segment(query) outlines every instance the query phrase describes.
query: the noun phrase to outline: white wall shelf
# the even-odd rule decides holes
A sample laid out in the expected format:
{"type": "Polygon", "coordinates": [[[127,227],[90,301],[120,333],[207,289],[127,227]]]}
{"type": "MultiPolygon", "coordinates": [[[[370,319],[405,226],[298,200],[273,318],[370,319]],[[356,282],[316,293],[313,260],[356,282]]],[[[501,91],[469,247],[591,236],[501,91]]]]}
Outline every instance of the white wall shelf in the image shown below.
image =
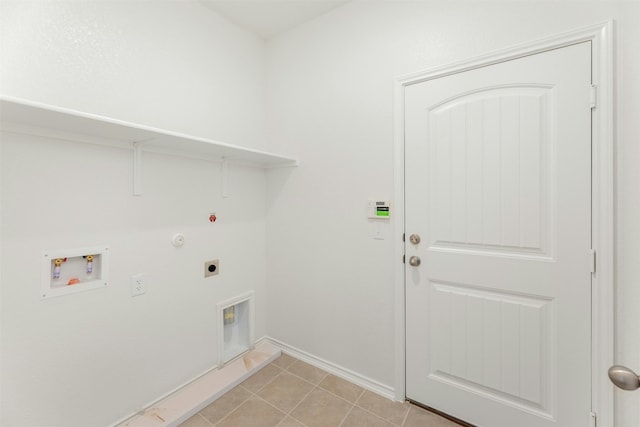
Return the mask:
{"type": "Polygon", "coordinates": [[[222,172],[222,188],[223,196],[227,197],[227,163],[240,164],[268,169],[273,168],[298,166],[297,160],[289,157],[226,143],[142,125],[12,97],[0,95],[0,129],[8,131],[55,138],[78,142],[116,146],[132,149],[133,153],[134,176],[133,191],[134,195],[142,195],[142,167],[141,158],[144,151],[154,152],[177,156],[219,161],[223,163],[222,172]]]}

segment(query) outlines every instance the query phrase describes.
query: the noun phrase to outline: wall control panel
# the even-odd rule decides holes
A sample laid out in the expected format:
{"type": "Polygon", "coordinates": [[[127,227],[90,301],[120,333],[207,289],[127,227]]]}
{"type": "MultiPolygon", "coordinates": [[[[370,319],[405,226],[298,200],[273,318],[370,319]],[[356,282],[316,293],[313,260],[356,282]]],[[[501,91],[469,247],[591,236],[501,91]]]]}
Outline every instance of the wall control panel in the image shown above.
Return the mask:
{"type": "Polygon", "coordinates": [[[367,215],[369,219],[381,219],[386,220],[390,219],[391,211],[390,207],[391,203],[387,200],[367,200],[367,215]]]}

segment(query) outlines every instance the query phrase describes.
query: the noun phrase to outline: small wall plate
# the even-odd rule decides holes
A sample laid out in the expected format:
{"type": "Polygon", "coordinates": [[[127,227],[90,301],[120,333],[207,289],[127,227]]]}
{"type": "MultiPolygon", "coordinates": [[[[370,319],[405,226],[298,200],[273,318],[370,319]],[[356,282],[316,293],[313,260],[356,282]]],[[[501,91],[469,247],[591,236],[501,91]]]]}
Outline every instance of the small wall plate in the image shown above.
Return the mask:
{"type": "Polygon", "coordinates": [[[204,276],[205,278],[219,274],[219,261],[220,260],[216,259],[215,260],[207,261],[204,264],[204,276]]]}

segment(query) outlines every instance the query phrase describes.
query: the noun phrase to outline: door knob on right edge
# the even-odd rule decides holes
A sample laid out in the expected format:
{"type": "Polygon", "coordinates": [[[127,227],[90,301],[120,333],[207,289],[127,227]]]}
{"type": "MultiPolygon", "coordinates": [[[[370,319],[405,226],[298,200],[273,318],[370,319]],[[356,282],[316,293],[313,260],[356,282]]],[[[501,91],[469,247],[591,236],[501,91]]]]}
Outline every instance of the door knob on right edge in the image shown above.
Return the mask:
{"type": "Polygon", "coordinates": [[[622,389],[631,391],[640,388],[640,377],[633,371],[627,367],[618,365],[614,365],[608,369],[608,375],[613,384],[622,389]]]}
{"type": "Polygon", "coordinates": [[[409,264],[414,267],[418,267],[421,263],[421,259],[417,256],[411,256],[409,259],[409,264]]]}

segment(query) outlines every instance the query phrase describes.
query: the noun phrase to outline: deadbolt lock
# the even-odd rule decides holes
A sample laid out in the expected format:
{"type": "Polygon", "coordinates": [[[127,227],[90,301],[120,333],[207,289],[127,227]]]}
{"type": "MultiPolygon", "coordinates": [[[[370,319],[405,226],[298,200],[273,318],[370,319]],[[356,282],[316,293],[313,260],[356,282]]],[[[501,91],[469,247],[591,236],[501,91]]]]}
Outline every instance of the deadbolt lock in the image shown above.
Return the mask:
{"type": "Polygon", "coordinates": [[[419,244],[421,240],[420,236],[417,234],[411,234],[411,235],[409,239],[412,244],[419,244]]]}

